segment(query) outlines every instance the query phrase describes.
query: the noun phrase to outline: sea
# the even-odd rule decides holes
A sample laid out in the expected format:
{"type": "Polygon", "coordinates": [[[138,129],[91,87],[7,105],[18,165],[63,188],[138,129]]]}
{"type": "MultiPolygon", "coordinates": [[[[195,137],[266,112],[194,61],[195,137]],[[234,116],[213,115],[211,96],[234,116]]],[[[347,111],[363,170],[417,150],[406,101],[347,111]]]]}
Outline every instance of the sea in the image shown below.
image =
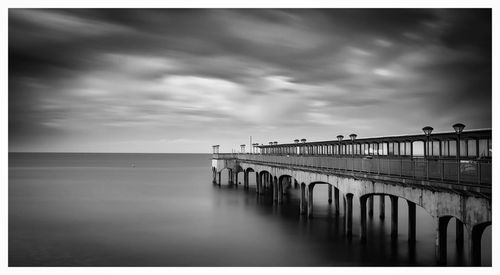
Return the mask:
{"type": "MultiPolygon", "coordinates": [[[[417,206],[417,240],[415,245],[408,245],[406,201],[399,199],[399,228],[397,240],[390,240],[390,204],[386,198],[386,219],[379,219],[378,198],[374,200],[374,215],[367,220],[367,243],[359,242],[359,207],[355,199],[353,215],[353,238],[348,240],[345,235],[343,214],[336,216],[332,205],[328,203],[327,185],[316,185],[314,189],[314,216],[311,220],[299,214],[299,189],[290,188],[282,206],[274,204],[269,191],[263,196],[256,195],[255,174],[250,174],[250,187],[247,191],[242,184],[228,185],[227,169],[223,171],[221,186],[212,184],[211,154],[47,153],[9,153],[8,212],[8,266],[72,266],[76,267],[101,266],[180,266],[215,267],[228,266],[250,267],[259,266],[319,266],[326,267],[349,266],[435,266],[435,227],[429,214],[417,206]]],[[[455,244],[455,219],[448,225],[448,266],[462,266],[469,255],[467,247],[461,252],[455,244]]],[[[482,265],[491,267],[491,226],[485,230],[482,240],[482,265]]]]}

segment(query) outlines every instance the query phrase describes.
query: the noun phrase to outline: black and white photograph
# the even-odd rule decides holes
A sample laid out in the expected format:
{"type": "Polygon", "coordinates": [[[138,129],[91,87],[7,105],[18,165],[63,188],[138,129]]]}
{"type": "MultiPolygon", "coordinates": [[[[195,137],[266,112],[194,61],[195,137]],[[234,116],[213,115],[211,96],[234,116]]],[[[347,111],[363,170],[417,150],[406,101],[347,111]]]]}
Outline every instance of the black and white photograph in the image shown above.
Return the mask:
{"type": "Polygon", "coordinates": [[[243,8],[219,7],[123,7],[115,5],[111,7],[5,7],[7,32],[4,42],[7,53],[6,136],[5,192],[6,264],[10,270],[26,267],[445,267],[493,267],[492,188],[494,177],[492,162],[493,88],[493,8],[488,6],[470,7],[280,7],[243,8]]]}

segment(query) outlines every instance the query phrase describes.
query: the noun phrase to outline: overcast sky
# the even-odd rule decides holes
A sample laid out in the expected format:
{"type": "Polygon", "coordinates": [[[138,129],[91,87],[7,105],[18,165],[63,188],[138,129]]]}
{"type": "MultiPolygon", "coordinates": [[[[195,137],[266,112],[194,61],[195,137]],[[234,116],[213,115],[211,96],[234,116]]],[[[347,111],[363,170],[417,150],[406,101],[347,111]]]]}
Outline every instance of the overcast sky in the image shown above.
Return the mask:
{"type": "Polygon", "coordinates": [[[221,144],[221,151],[229,152],[253,137],[253,142],[266,143],[270,141],[290,142],[299,137],[310,141],[335,139],[338,134],[356,133],[360,137],[421,133],[421,128],[429,124],[436,132],[452,130],[451,125],[457,122],[465,123],[466,129],[491,128],[492,118],[491,65],[491,10],[431,10],[427,9],[379,10],[322,9],[318,10],[87,10],[9,9],[9,151],[138,152],[211,152],[211,144],[221,144]]]}

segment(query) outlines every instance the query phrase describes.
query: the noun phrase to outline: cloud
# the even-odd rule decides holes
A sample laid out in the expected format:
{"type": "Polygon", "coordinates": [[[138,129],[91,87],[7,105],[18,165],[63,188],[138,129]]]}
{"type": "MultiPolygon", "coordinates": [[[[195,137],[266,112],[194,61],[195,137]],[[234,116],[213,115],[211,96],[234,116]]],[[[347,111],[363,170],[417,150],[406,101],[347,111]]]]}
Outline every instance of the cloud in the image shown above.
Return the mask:
{"type": "Polygon", "coordinates": [[[190,150],[202,151],[212,143],[241,144],[252,134],[257,139],[288,140],[299,135],[309,139],[322,139],[346,132],[356,132],[359,136],[388,135],[416,132],[425,124],[432,124],[437,129],[448,129],[452,123],[460,121],[472,128],[491,127],[491,11],[486,9],[447,10],[421,9],[307,9],[295,10],[111,9],[9,9],[9,150],[102,150],[108,148],[119,151],[127,151],[125,144],[135,144],[137,149],[176,151],[190,150]],[[159,140],[177,140],[175,147],[159,140]],[[201,140],[194,146],[192,140],[201,140]]]}

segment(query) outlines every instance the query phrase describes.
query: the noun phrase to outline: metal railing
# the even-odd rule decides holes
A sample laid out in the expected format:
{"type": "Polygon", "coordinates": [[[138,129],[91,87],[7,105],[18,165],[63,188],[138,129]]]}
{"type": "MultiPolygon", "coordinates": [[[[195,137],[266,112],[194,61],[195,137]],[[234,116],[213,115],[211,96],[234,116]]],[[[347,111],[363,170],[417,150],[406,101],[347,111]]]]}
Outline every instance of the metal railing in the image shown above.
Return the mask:
{"type": "Polygon", "coordinates": [[[277,164],[290,166],[307,167],[322,169],[340,170],[401,177],[428,180],[437,180],[455,183],[471,184],[485,186],[491,186],[492,178],[492,164],[490,159],[482,160],[461,160],[460,163],[455,159],[420,158],[400,157],[376,156],[372,157],[350,156],[338,156],[326,155],[320,156],[316,155],[312,156],[308,155],[273,155],[251,154],[238,154],[234,153],[224,154],[213,154],[214,159],[226,159],[230,158],[263,163],[268,164],[277,164]]]}

